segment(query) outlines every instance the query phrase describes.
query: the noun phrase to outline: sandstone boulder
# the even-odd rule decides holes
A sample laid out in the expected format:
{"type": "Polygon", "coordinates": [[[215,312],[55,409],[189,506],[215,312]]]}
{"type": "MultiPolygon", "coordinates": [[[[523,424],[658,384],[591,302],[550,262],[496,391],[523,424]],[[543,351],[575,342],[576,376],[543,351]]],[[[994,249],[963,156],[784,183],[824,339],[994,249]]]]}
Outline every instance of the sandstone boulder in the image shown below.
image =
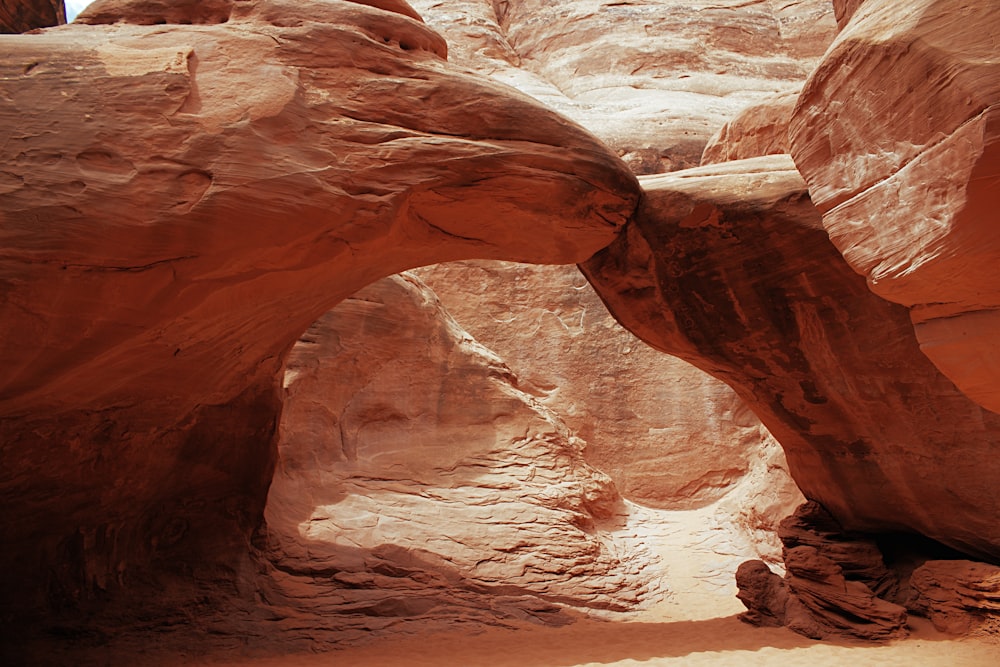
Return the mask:
{"type": "Polygon", "coordinates": [[[922,352],[969,397],[994,412],[1000,412],[1000,360],[995,343],[1000,333],[1000,281],[995,270],[1000,251],[995,222],[1000,199],[1000,62],[996,57],[1000,15],[993,0],[972,2],[953,0],[866,1],[840,4],[856,11],[805,86],[791,124],[791,152],[810,189],[813,200],[824,213],[823,224],[843,256],[880,296],[908,307],[922,352]]]}
{"type": "Polygon", "coordinates": [[[785,449],[791,474],[807,498],[819,501],[847,530],[919,532],[967,553],[1000,557],[1000,532],[993,518],[1000,510],[1000,492],[994,482],[1000,463],[994,455],[1000,436],[1000,417],[971,402],[921,354],[905,309],[877,297],[843,261],[823,230],[819,213],[810,202],[803,182],[788,156],[772,156],[722,164],[641,179],[647,194],[636,217],[617,241],[581,266],[617,319],[652,346],[685,359],[729,383],[754,410],[785,449]]]}
{"type": "Polygon", "coordinates": [[[792,90],[779,94],[743,109],[737,116],[730,120],[707,142],[700,164],[704,165],[776,154],[788,154],[789,148],[788,127],[794,107],[798,99],[799,90],[792,90]]]}
{"type": "MultiPolygon", "coordinates": [[[[4,613],[44,606],[72,608],[156,581],[155,572],[180,572],[184,581],[237,579],[249,535],[260,519],[273,467],[284,355],[310,323],[343,298],[376,279],[421,264],[475,256],[562,264],[580,261],[608,243],[634,207],[638,188],[625,166],[590,134],[515,91],[447,64],[444,41],[401,2],[373,3],[399,11],[335,0],[308,4],[283,0],[169,4],[110,0],[93,4],[77,23],[36,34],[0,37],[5,95],[0,96],[0,125],[11,131],[0,149],[0,323],[5,345],[0,350],[0,514],[5,544],[0,563],[4,613]]],[[[184,608],[172,595],[162,595],[165,607],[184,608]]]]}

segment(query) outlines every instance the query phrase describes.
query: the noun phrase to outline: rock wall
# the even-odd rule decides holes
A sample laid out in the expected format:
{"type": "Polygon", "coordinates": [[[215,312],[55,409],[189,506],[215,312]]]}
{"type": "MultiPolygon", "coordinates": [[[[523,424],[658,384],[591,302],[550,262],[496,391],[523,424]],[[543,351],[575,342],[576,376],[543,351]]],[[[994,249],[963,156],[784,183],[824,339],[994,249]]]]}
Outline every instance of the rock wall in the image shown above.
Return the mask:
{"type": "Polygon", "coordinates": [[[656,351],[620,327],[575,267],[548,267],[468,261],[425,268],[416,272],[434,289],[448,309],[476,339],[488,344],[513,368],[522,389],[562,416],[568,426],[588,444],[584,454],[589,463],[610,475],[625,498],[653,507],[682,510],[702,506],[724,496],[747,473],[752,454],[768,436],[755,417],[729,388],[685,362],[656,351]]]}
{"type": "Polygon", "coordinates": [[[313,323],[290,353],[285,383],[287,393],[280,431],[278,468],[268,498],[266,517],[272,569],[268,596],[297,636],[377,630],[407,620],[445,623],[474,620],[492,624],[515,618],[569,623],[563,607],[618,611],[633,610],[656,598],[659,586],[648,547],[630,538],[615,536],[629,513],[608,477],[583,462],[584,443],[553,413],[520,389],[517,377],[495,354],[474,341],[442,308],[434,294],[416,278],[405,273],[367,287],[313,323]]]}
{"type": "Polygon", "coordinates": [[[833,9],[828,0],[762,1],[723,0],[709,5],[680,0],[638,0],[626,2],[601,2],[593,0],[553,3],[531,0],[451,0],[446,3],[418,0],[414,4],[428,22],[444,35],[452,49],[454,60],[524,91],[595,133],[637,173],[651,174],[698,166],[707,139],[742,108],[773,93],[799,87],[837,32],[833,9]]]}

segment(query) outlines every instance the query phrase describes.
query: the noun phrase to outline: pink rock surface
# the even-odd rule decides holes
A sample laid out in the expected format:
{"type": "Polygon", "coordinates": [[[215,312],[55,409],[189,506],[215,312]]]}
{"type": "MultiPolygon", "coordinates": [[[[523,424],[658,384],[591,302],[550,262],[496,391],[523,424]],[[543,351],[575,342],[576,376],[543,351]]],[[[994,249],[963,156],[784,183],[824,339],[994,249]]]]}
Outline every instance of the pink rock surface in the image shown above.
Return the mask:
{"type": "Polygon", "coordinates": [[[494,624],[515,618],[567,623],[562,606],[624,611],[638,608],[658,595],[649,547],[614,534],[622,503],[609,477],[584,463],[583,443],[556,415],[518,388],[517,378],[498,357],[470,337],[442,308],[434,294],[416,278],[405,273],[367,287],[315,322],[290,352],[285,382],[287,395],[280,428],[279,460],[266,511],[272,586],[268,597],[299,621],[298,636],[310,622],[315,632],[375,629],[407,619],[448,622],[464,619],[494,624]]]}
{"type": "Polygon", "coordinates": [[[1000,134],[997,109],[1000,102],[1000,63],[996,58],[996,37],[1000,32],[1000,16],[993,1],[913,0],[905,3],[869,0],[859,7],[805,86],[791,125],[792,154],[824,216],[823,223],[837,247],[854,269],[866,277],[873,292],[909,308],[921,349],[959,388],[984,407],[1000,413],[1000,359],[995,341],[1000,333],[1000,285],[994,268],[1000,257],[1000,246],[994,224],[1000,199],[1000,134]]]}
{"type": "Polygon", "coordinates": [[[624,497],[651,507],[678,509],[698,507],[714,501],[733,489],[748,471],[751,458],[769,436],[746,405],[728,387],[689,364],[649,347],[617,324],[576,267],[553,267],[467,261],[424,268],[416,271],[437,293],[448,310],[474,337],[496,351],[514,370],[520,387],[563,418],[569,427],[588,444],[583,454],[592,465],[609,474],[624,497]]]}
{"type": "Polygon", "coordinates": [[[799,95],[798,89],[778,94],[761,102],[749,106],[728,122],[707,142],[700,164],[704,165],[776,154],[787,154],[789,150],[788,126],[799,95]]]}

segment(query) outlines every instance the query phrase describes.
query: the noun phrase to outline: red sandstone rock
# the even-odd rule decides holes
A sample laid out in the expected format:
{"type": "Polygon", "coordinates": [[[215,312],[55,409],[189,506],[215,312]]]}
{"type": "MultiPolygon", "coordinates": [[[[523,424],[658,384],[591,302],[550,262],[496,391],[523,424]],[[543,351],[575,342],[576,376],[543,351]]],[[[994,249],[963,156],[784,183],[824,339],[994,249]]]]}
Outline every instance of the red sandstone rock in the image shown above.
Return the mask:
{"type": "Polygon", "coordinates": [[[66,23],[66,17],[64,4],[62,0],[0,0],[0,34],[15,33],[20,33],[35,29],[48,27],[66,23]]]}
{"type": "Polygon", "coordinates": [[[816,639],[843,636],[872,640],[884,640],[905,635],[906,608],[891,601],[897,591],[897,581],[887,568],[874,541],[866,537],[845,532],[819,504],[811,501],[801,506],[780,525],[779,534],[784,545],[783,558],[787,571],[783,581],[760,561],[747,561],[737,571],[738,596],[748,609],[740,618],[754,625],[769,626],[785,625],[799,633],[816,639]]]}
{"type": "Polygon", "coordinates": [[[277,470],[269,493],[266,518],[274,565],[270,599],[290,607],[290,616],[326,615],[309,621],[318,628],[378,627],[385,619],[456,617],[496,623],[498,618],[543,618],[563,621],[560,605],[630,611],[656,594],[648,547],[602,529],[623,508],[610,478],[583,462],[583,444],[558,417],[517,387],[517,379],[495,354],[477,343],[448,316],[433,293],[416,278],[405,274],[375,283],[339,305],[309,328],[289,355],[277,470]],[[386,576],[389,571],[405,573],[405,578],[386,576]],[[433,609],[419,601],[434,599],[433,609]]]}
{"type": "Polygon", "coordinates": [[[695,6],[685,0],[639,0],[624,2],[590,0],[556,3],[534,0],[458,0],[442,3],[431,0],[416,0],[415,5],[428,22],[446,36],[454,54],[454,60],[520,89],[587,127],[624,158],[636,173],[650,174],[697,166],[707,140],[739,110],[774,93],[798,87],[835,36],[836,26],[829,0],[802,0],[795,2],[726,0],[695,6]]]}
{"type": "Polygon", "coordinates": [[[792,475],[805,495],[822,503],[847,530],[915,530],[968,553],[1000,557],[1000,529],[993,519],[1000,511],[1000,491],[994,482],[1000,471],[995,451],[1000,439],[1000,417],[972,403],[920,353],[905,309],[871,294],[864,280],[844,264],[822,228],[819,212],[810,203],[802,181],[788,157],[770,156],[642,179],[646,195],[637,216],[615,243],[581,266],[619,321],[654,347],[688,360],[731,385],[757,413],[784,448],[792,475]]]}
{"type": "Polygon", "coordinates": [[[789,150],[788,125],[800,92],[796,90],[782,93],[746,108],[728,122],[707,142],[700,164],[704,165],[776,154],[787,154],[789,150]]]}
{"type": "MultiPolygon", "coordinates": [[[[0,38],[5,85],[0,102],[0,125],[11,132],[0,146],[0,314],[4,343],[0,353],[0,499],[5,548],[0,564],[5,607],[23,611],[37,605],[80,605],[154,579],[146,570],[181,572],[183,581],[234,579],[271,480],[284,355],[306,327],[334,304],[377,278],[415,265],[474,256],[542,262],[578,262],[609,242],[634,207],[637,186],[625,167],[592,136],[514,91],[447,65],[442,37],[411,17],[355,3],[231,2],[228,18],[222,3],[179,5],[196,13],[169,17],[171,21],[227,21],[212,25],[68,25],[39,34],[0,38]]],[[[110,21],[109,9],[144,16],[163,3],[104,2],[94,5],[81,21],[110,21]]],[[[198,596],[197,584],[160,585],[144,602],[178,610],[185,595],[198,596]]]]}
{"type": "MultiPolygon", "coordinates": [[[[1000,281],[995,270],[1000,251],[995,222],[1000,199],[1000,123],[1000,63],[996,57],[1000,15],[994,1],[912,0],[904,3],[885,0],[868,0],[857,10],[803,90],[791,126],[792,154],[824,216],[823,223],[831,238],[852,267],[867,278],[871,289],[882,297],[908,307],[922,351],[967,395],[988,409],[1000,413],[1000,359],[995,342],[1000,334],[1000,281]]],[[[841,7],[853,8],[859,3],[841,3],[841,7]]]]}
{"type": "Polygon", "coordinates": [[[910,605],[916,612],[929,617],[939,631],[955,634],[964,634],[981,626],[990,619],[995,626],[1000,619],[1000,567],[988,564],[963,560],[930,560],[913,572],[910,583],[917,595],[910,605]]]}

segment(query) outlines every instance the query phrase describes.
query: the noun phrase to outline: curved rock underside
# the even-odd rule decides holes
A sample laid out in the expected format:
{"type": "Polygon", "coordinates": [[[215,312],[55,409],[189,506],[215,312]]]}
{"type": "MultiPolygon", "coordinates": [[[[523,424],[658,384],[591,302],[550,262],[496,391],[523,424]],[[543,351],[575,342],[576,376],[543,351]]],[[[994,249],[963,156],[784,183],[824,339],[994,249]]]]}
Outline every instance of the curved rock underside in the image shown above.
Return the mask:
{"type": "Polygon", "coordinates": [[[922,351],[964,392],[985,407],[1000,413],[1000,359],[996,342],[1000,336],[1000,284],[995,267],[1000,257],[1000,237],[996,234],[997,211],[1000,207],[1000,59],[996,56],[1000,17],[995,3],[952,0],[866,1],[841,4],[852,17],[804,88],[791,125],[791,152],[817,206],[824,212],[823,223],[835,245],[854,269],[866,277],[874,293],[908,307],[922,351]]]}
{"type": "Polygon", "coordinates": [[[650,550],[620,530],[628,512],[609,478],[583,461],[583,443],[554,414],[517,387],[517,379],[495,354],[477,343],[443,310],[434,293],[413,276],[402,274],[367,287],[313,323],[290,353],[285,383],[287,391],[280,432],[278,468],[269,493],[266,517],[271,570],[266,596],[288,634],[305,638],[378,629],[415,617],[423,623],[477,620],[494,624],[503,619],[542,619],[548,623],[569,621],[562,606],[617,611],[632,610],[658,594],[650,550]]]}
{"type": "Polygon", "coordinates": [[[771,156],[720,164],[641,179],[646,195],[635,218],[615,243],[581,266],[618,320],[652,346],[687,360],[728,383],[750,404],[785,449],[791,473],[806,497],[820,502],[849,530],[916,531],[971,554],[1000,558],[1000,529],[994,520],[1000,510],[1000,489],[993,483],[1000,471],[995,452],[1000,440],[1000,417],[971,402],[921,354],[905,309],[871,294],[865,281],[845,264],[823,230],[819,212],[810,202],[804,183],[788,156],[771,156]]]}
{"type": "Polygon", "coordinates": [[[590,0],[556,3],[534,0],[448,0],[415,0],[414,5],[425,19],[448,40],[455,61],[520,89],[591,130],[622,157],[636,173],[651,174],[698,166],[706,141],[740,109],[771,94],[800,87],[837,32],[830,0],[760,0],[720,0],[710,3],[692,3],[688,0],[632,0],[625,2],[590,0]]]}
{"type": "Polygon", "coordinates": [[[4,344],[0,352],[0,483],[4,604],[24,613],[37,605],[73,609],[118,588],[157,582],[157,571],[232,582],[271,480],[283,358],[303,330],[336,303],[377,278],[417,265],[469,257],[556,263],[578,262],[609,242],[634,208],[638,187],[622,163],[589,134],[519,93],[446,64],[444,41],[400,2],[374,2],[397,11],[345,2],[302,3],[280,0],[186,3],[187,15],[149,13],[170,3],[104,1],[93,4],[77,23],[36,34],[0,37],[5,87],[0,102],[0,126],[15,129],[0,148],[0,319],[4,344]]]}

